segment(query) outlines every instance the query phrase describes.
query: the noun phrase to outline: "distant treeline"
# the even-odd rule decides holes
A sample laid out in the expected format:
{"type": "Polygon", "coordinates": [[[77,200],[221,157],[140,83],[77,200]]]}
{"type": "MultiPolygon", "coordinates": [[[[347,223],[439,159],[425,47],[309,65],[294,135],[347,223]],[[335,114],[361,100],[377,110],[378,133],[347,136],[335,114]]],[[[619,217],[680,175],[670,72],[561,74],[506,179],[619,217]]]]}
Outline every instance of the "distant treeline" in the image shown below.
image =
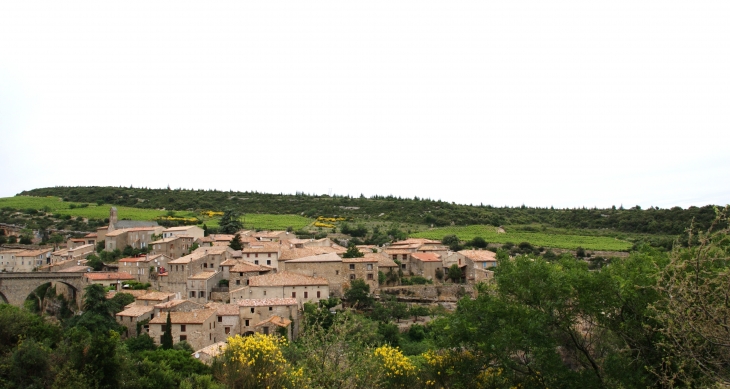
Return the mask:
{"type": "Polygon", "coordinates": [[[242,213],[301,214],[311,217],[324,216],[341,216],[359,218],[375,218],[386,221],[424,224],[437,226],[487,224],[492,225],[520,225],[538,223],[549,227],[584,229],[611,229],[620,232],[681,235],[692,221],[700,228],[707,228],[716,215],[713,206],[661,209],[655,207],[644,210],[637,206],[631,208],[615,207],[606,209],[588,208],[565,209],[522,207],[495,207],[488,205],[464,205],[416,197],[412,199],[390,196],[356,197],[332,195],[313,195],[298,193],[293,195],[210,190],[154,189],[126,187],[54,187],[24,191],[19,195],[40,196],[57,196],[69,201],[84,203],[104,203],[145,208],[184,210],[218,210],[233,209],[242,213]]]}

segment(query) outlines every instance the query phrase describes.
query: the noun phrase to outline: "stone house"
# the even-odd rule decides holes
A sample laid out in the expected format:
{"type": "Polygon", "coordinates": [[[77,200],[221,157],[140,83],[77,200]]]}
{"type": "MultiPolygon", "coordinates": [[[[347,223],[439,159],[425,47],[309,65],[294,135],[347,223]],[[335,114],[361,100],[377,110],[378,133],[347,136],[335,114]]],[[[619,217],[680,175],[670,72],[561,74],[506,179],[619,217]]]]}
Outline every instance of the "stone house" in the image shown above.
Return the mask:
{"type": "Polygon", "coordinates": [[[285,271],[276,273],[257,276],[249,278],[249,286],[242,288],[243,290],[237,296],[231,291],[231,300],[235,299],[239,301],[243,299],[290,298],[296,299],[300,306],[305,302],[318,303],[319,300],[329,298],[330,294],[329,287],[329,283],[326,278],[316,277],[310,277],[295,273],[285,271]]]}
{"type": "Polygon", "coordinates": [[[168,238],[176,236],[185,236],[193,238],[193,241],[200,239],[204,237],[204,230],[200,227],[193,225],[188,226],[184,226],[172,227],[163,230],[162,234],[162,238],[168,238]]]}
{"type": "Polygon", "coordinates": [[[4,250],[0,249],[0,265],[0,271],[5,271],[10,272],[14,271],[15,267],[15,263],[16,255],[27,250],[19,249],[6,249],[4,250]]]}
{"type": "Polygon", "coordinates": [[[221,264],[225,262],[233,251],[230,247],[220,246],[214,246],[212,247],[201,247],[197,249],[190,254],[168,262],[166,281],[164,287],[168,291],[181,294],[183,296],[187,296],[188,277],[193,276],[204,271],[213,270],[223,271],[221,264]]]}
{"type": "MultiPolygon", "coordinates": [[[[294,340],[299,332],[300,324],[300,313],[298,300],[294,298],[270,298],[266,299],[247,299],[239,301],[238,305],[240,309],[240,330],[243,335],[250,335],[256,332],[257,325],[261,324],[274,316],[291,320],[290,328],[287,332],[290,339],[294,340]]],[[[263,326],[260,326],[260,331],[263,332],[263,326]]]]}
{"type": "Polygon", "coordinates": [[[172,327],[172,333],[173,343],[178,343],[185,340],[194,349],[200,349],[209,345],[217,342],[216,329],[216,309],[203,309],[189,312],[168,312],[153,318],[149,323],[149,334],[158,346],[161,344],[166,324],[168,313],[170,316],[172,327]]]}
{"type": "Polygon", "coordinates": [[[173,293],[169,293],[156,291],[152,291],[136,298],[135,303],[137,305],[154,307],[158,304],[164,303],[172,300],[177,296],[173,293]]]}
{"type": "Polygon", "coordinates": [[[278,242],[281,240],[283,240],[295,235],[293,235],[286,231],[259,231],[261,232],[256,232],[250,235],[255,238],[261,242],[278,242]]]}
{"type": "Polygon", "coordinates": [[[497,262],[496,253],[486,250],[463,250],[458,252],[459,254],[464,255],[466,267],[466,277],[468,282],[478,282],[486,279],[490,277],[491,273],[490,269],[496,267],[497,262]]]}
{"type": "Polygon", "coordinates": [[[150,254],[162,254],[174,259],[176,259],[188,254],[193,246],[194,238],[189,236],[173,236],[165,238],[150,243],[150,254]]]}
{"type": "Polygon", "coordinates": [[[123,250],[128,246],[137,249],[147,248],[153,240],[153,235],[159,235],[164,228],[160,226],[153,226],[149,227],[138,227],[134,228],[118,229],[108,232],[105,237],[105,251],[112,251],[116,249],[123,250]]]}
{"type": "Polygon", "coordinates": [[[388,248],[384,250],[385,253],[390,259],[399,264],[401,270],[406,274],[408,274],[412,271],[411,266],[410,255],[414,252],[409,249],[396,249],[388,248]]]}
{"type": "Polygon", "coordinates": [[[275,334],[279,334],[284,335],[288,339],[292,339],[292,332],[291,327],[292,321],[288,319],[275,315],[261,322],[257,323],[254,327],[254,332],[266,335],[275,334]]]}
{"type": "Polygon", "coordinates": [[[378,262],[377,258],[369,257],[362,257],[358,258],[345,258],[342,260],[343,272],[347,275],[348,281],[348,286],[354,279],[363,279],[370,287],[370,291],[374,293],[378,288],[378,262]]]}
{"type": "Polygon", "coordinates": [[[240,262],[230,268],[229,281],[229,289],[238,288],[242,286],[247,286],[249,278],[254,276],[263,275],[271,272],[275,269],[246,262],[240,262]]]}
{"type": "Polygon", "coordinates": [[[242,260],[258,265],[265,265],[277,269],[279,268],[279,259],[281,251],[281,245],[278,243],[270,243],[258,243],[252,244],[248,247],[244,247],[241,251],[242,260]]]}
{"type": "Polygon", "coordinates": [[[77,260],[85,259],[88,255],[93,254],[95,249],[94,245],[90,244],[84,244],[76,247],[58,250],[51,253],[51,257],[50,264],[55,264],[59,262],[71,260],[77,260]]]}
{"type": "Polygon", "coordinates": [[[128,273],[134,277],[137,281],[144,283],[155,281],[155,279],[166,267],[171,258],[161,254],[153,255],[148,254],[143,256],[137,257],[123,258],[118,261],[118,271],[128,273]]]}
{"type": "Polygon", "coordinates": [[[203,305],[187,300],[178,298],[154,305],[155,312],[155,316],[158,316],[166,312],[189,312],[197,310],[203,309],[203,305]]]}
{"type": "Polygon", "coordinates": [[[308,256],[281,262],[281,270],[299,274],[311,277],[321,277],[326,279],[328,283],[330,291],[333,296],[342,297],[343,289],[343,285],[349,285],[349,272],[343,269],[343,259],[333,252],[326,254],[308,256]]]}
{"type": "Polygon", "coordinates": [[[143,332],[147,332],[150,326],[146,325],[141,330],[139,334],[137,331],[137,323],[152,319],[154,315],[154,306],[133,305],[116,314],[116,320],[118,323],[126,328],[125,337],[136,336],[143,332]]]}
{"type": "Polygon", "coordinates": [[[413,275],[421,276],[431,280],[435,279],[436,269],[439,269],[443,267],[441,259],[439,255],[431,252],[418,252],[410,254],[411,261],[410,262],[410,273],[413,275]]]}
{"type": "Polygon", "coordinates": [[[240,321],[240,306],[237,304],[224,304],[219,306],[216,308],[217,326],[218,331],[217,336],[218,339],[225,339],[230,336],[233,336],[237,334],[241,334],[240,321]]]}
{"type": "Polygon", "coordinates": [[[187,282],[187,298],[192,301],[203,304],[209,301],[210,295],[213,288],[218,286],[220,280],[222,280],[223,273],[221,271],[209,270],[208,271],[204,271],[188,277],[187,282]]]}
{"type": "Polygon", "coordinates": [[[68,240],[67,241],[67,248],[75,248],[81,246],[86,245],[86,239],[82,238],[72,238],[68,240]]]}

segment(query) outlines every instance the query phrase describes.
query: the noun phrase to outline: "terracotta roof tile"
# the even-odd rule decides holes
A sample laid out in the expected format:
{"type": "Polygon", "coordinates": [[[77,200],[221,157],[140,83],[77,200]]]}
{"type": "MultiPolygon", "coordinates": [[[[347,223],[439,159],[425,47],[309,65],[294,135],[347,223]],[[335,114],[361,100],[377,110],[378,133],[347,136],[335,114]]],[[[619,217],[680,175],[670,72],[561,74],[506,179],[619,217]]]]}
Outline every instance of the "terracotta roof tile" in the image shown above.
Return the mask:
{"type": "Polygon", "coordinates": [[[274,269],[266,266],[258,265],[246,262],[240,262],[234,266],[230,270],[230,272],[259,272],[270,271],[274,269]]]}
{"type": "Polygon", "coordinates": [[[173,293],[162,292],[156,291],[152,291],[154,292],[149,292],[141,296],[137,297],[137,300],[156,301],[160,301],[174,297],[177,294],[173,293]]]}
{"type": "Polygon", "coordinates": [[[270,323],[276,325],[280,327],[286,327],[290,325],[291,324],[291,320],[282,318],[278,316],[275,315],[267,319],[256,324],[255,327],[263,326],[264,325],[270,323]]]}
{"type": "Polygon", "coordinates": [[[331,262],[343,262],[344,260],[335,253],[333,252],[325,254],[308,256],[289,260],[288,259],[287,263],[308,263],[331,262]]]}
{"type": "Polygon", "coordinates": [[[474,262],[496,262],[496,253],[486,250],[464,250],[457,252],[463,255],[468,258],[474,262]]]}
{"type": "Polygon", "coordinates": [[[436,254],[432,253],[413,253],[412,252],[411,257],[421,261],[424,262],[441,262],[440,256],[436,254]]]}
{"type": "Polygon", "coordinates": [[[240,306],[237,304],[225,304],[218,307],[216,313],[220,316],[238,316],[240,312],[240,306]]]}
{"type": "Polygon", "coordinates": [[[151,306],[134,305],[116,314],[116,316],[125,316],[138,317],[145,314],[152,312],[155,308],[151,306]]]}

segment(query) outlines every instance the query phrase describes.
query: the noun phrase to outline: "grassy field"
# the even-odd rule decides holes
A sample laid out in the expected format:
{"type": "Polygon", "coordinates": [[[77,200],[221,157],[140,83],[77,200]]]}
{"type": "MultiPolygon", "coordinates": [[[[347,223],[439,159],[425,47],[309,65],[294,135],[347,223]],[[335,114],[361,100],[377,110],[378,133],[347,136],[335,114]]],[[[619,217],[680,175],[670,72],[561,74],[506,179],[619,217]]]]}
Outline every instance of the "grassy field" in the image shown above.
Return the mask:
{"type": "MultiPolygon", "coordinates": [[[[285,230],[291,226],[295,230],[303,228],[311,224],[315,220],[297,215],[284,215],[262,214],[246,214],[241,220],[244,224],[244,228],[249,229],[278,230],[285,230]]],[[[218,227],[219,218],[210,219],[204,220],[205,224],[210,227],[218,227]]]]}
{"type": "MultiPolygon", "coordinates": [[[[75,217],[102,219],[108,218],[110,209],[113,205],[107,204],[99,205],[95,204],[89,204],[83,208],[77,207],[83,203],[62,202],[59,198],[51,197],[42,198],[38,197],[16,196],[17,197],[0,198],[0,208],[7,207],[17,209],[34,209],[64,215],[69,215],[75,217]],[[72,203],[75,208],[72,208],[72,203]]],[[[156,210],[152,209],[144,209],[120,206],[116,206],[118,213],[118,219],[145,220],[153,220],[157,217],[167,215],[167,211],[156,210]]],[[[176,211],[175,215],[181,217],[194,217],[195,213],[186,211],[176,211]]]]}
{"type": "Polygon", "coordinates": [[[437,228],[412,234],[411,237],[416,237],[434,239],[441,239],[447,235],[456,235],[462,240],[470,240],[478,236],[491,243],[504,243],[511,242],[517,244],[521,242],[528,242],[536,247],[547,247],[567,249],[574,249],[581,247],[591,250],[620,251],[627,251],[632,247],[632,243],[614,238],[608,237],[565,234],[549,234],[538,232],[512,232],[508,229],[506,233],[498,234],[493,226],[475,225],[474,226],[437,228]]]}
{"type": "MultiPolygon", "coordinates": [[[[104,219],[109,217],[109,211],[112,205],[106,204],[101,205],[89,204],[85,207],[79,208],[80,203],[64,202],[55,197],[39,197],[18,196],[14,197],[0,198],[0,208],[27,209],[34,209],[64,215],[87,218],[104,219]]],[[[313,219],[295,215],[247,214],[243,220],[246,228],[251,228],[275,230],[284,230],[291,225],[295,230],[305,227],[313,222],[313,219]]],[[[153,220],[158,217],[167,215],[168,211],[117,206],[119,219],[144,220],[153,220]]],[[[210,227],[216,227],[220,218],[207,218],[194,212],[186,211],[174,211],[175,217],[197,217],[210,227]]]]}

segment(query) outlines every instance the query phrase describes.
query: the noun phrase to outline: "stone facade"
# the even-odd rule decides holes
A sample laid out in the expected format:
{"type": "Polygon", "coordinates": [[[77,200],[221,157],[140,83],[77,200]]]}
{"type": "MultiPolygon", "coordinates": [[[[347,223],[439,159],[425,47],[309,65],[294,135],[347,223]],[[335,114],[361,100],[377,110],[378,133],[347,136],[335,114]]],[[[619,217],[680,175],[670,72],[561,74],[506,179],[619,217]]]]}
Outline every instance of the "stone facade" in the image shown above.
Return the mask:
{"type": "MultiPolygon", "coordinates": [[[[173,343],[178,343],[184,341],[191,345],[193,349],[200,349],[217,342],[217,336],[216,332],[217,322],[216,310],[212,309],[205,309],[189,312],[169,312],[172,325],[172,333],[173,343]]],[[[152,319],[149,324],[149,334],[158,346],[161,344],[161,338],[164,333],[168,313],[164,313],[152,319]]]]}

